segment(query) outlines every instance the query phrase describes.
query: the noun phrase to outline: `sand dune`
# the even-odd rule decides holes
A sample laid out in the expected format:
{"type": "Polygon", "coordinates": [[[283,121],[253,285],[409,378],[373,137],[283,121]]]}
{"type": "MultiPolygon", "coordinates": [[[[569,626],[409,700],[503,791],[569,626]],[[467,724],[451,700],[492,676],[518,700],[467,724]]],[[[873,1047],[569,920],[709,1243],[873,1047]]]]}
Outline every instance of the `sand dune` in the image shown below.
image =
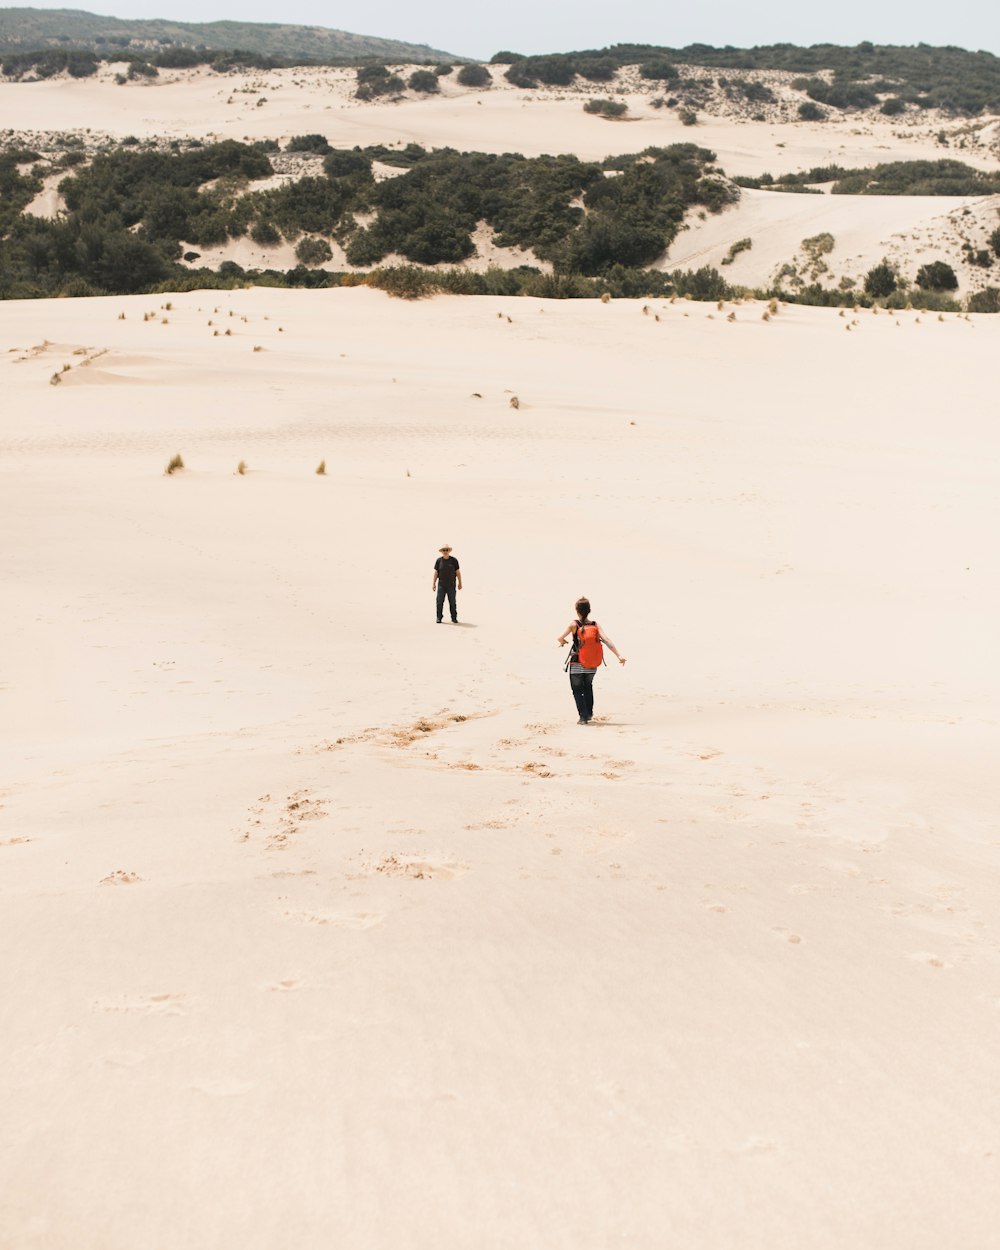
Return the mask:
{"type": "Polygon", "coordinates": [[[6,1247],[133,1249],[173,1244],[268,1250],[275,1245],[633,1247],[990,1247],[996,1232],[997,919],[996,423],[989,392],[1000,320],[783,308],[765,322],[765,306],[438,298],[411,305],[362,290],[258,291],[0,304],[2,556],[4,570],[0,932],[4,945],[0,1227],[6,1247]],[[577,727],[555,639],[581,590],[630,662],[598,674],[597,723],[577,727]],[[459,627],[433,624],[429,566],[444,541],[454,543],[466,580],[459,627]],[[188,468],[162,474],[178,450],[188,468]]]}

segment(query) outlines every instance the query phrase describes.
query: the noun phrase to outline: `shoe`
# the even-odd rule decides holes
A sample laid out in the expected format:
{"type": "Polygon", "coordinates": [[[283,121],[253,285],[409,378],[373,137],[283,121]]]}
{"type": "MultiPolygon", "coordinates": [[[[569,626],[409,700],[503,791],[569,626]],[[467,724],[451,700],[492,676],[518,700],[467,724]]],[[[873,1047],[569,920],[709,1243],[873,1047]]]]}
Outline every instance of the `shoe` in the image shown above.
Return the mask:
{"type": "Polygon", "coordinates": [[[442,618],[437,618],[436,624],[437,623],[443,623],[443,622],[442,618]]]}
{"type": "Polygon", "coordinates": [[[457,618],[453,618],[451,623],[456,624],[460,623],[459,622],[457,618]]]}
{"type": "Polygon", "coordinates": [[[580,725],[585,725],[589,722],[586,719],[581,717],[578,721],[577,723],[580,725]]]}

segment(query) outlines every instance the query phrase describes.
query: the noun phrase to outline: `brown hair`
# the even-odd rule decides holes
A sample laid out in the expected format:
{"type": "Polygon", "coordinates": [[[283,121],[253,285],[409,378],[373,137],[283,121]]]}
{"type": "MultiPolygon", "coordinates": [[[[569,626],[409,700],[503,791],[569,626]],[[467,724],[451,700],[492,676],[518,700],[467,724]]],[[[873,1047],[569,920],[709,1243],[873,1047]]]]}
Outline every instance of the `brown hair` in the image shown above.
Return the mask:
{"type": "Polygon", "coordinates": [[[579,618],[585,622],[591,610],[591,605],[589,601],[586,597],[580,597],[575,604],[575,609],[579,618]]]}

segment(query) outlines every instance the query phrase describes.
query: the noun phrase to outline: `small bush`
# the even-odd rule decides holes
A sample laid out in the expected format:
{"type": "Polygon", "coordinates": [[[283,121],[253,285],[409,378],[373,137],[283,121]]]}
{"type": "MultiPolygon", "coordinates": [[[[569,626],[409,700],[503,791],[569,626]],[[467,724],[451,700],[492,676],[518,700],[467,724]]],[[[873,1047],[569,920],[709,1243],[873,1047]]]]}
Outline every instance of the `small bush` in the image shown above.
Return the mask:
{"type": "Polygon", "coordinates": [[[728,265],[732,263],[737,255],[752,248],[752,240],[749,238],[745,238],[733,243],[730,247],[726,257],[720,262],[724,265],[728,265]]]}
{"type": "Polygon", "coordinates": [[[679,71],[673,64],[660,60],[654,60],[640,65],[639,70],[640,77],[652,81],[672,81],[679,78],[679,71]]]}
{"type": "Polygon", "coordinates": [[[275,224],[268,220],[261,220],[254,223],[250,231],[250,236],[253,241],[262,246],[277,245],[281,240],[281,236],[275,224]]]}
{"type": "Polygon", "coordinates": [[[989,237],[989,245],[997,256],[1000,257],[1000,228],[996,228],[989,237]]]}
{"type": "Polygon", "coordinates": [[[798,108],[798,115],[801,120],[820,122],[826,119],[827,113],[818,105],[812,101],[803,101],[798,108]]]}
{"type": "Polygon", "coordinates": [[[628,107],[626,103],[604,98],[588,100],[583,107],[585,112],[609,118],[620,118],[628,112],[628,107]]]}
{"type": "Polygon", "coordinates": [[[435,66],[433,72],[438,77],[442,77],[450,75],[453,71],[453,66],[450,64],[440,64],[435,66]]]}
{"type": "Polygon", "coordinates": [[[686,126],[691,126],[696,125],[698,121],[698,117],[696,112],[689,108],[685,108],[679,111],[678,116],[682,124],[686,126]]]}
{"type": "Polygon", "coordinates": [[[315,475],[325,476],[327,471],[325,459],[320,461],[320,462],[315,471],[315,475]]]}
{"type": "Polygon", "coordinates": [[[408,87],[412,90],[423,94],[437,93],[439,89],[437,75],[429,70],[420,69],[413,72],[407,81],[408,87]]]}
{"type": "Polygon", "coordinates": [[[332,260],[332,250],[329,243],[326,239],[319,237],[306,236],[296,245],[295,254],[301,265],[314,266],[326,263],[332,260]]]}
{"type": "Polygon", "coordinates": [[[952,291],[958,288],[958,280],[952,267],[943,261],[935,261],[921,267],[916,276],[916,283],[921,289],[931,291],[952,291]]]}
{"type": "Polygon", "coordinates": [[[304,152],[325,155],[332,151],[331,146],[325,136],[320,134],[296,135],[290,138],[284,151],[291,153],[304,152]]]}
{"type": "Polygon", "coordinates": [[[168,463],[165,469],[165,474],[170,475],[179,470],[183,470],[185,466],[182,456],[178,453],[173,456],[168,463]]]}
{"type": "Polygon", "coordinates": [[[873,298],[885,298],[891,295],[897,288],[897,280],[895,272],[888,262],[884,260],[869,270],[865,277],[864,286],[865,293],[873,298]]]}
{"type": "Polygon", "coordinates": [[[419,299],[429,296],[439,289],[434,275],[423,268],[411,265],[377,269],[368,275],[367,284],[382,290],[393,297],[407,299],[419,299]]]}
{"type": "Polygon", "coordinates": [[[239,475],[245,475],[247,471],[247,465],[245,461],[241,460],[237,466],[236,473],[239,475]]]}
{"type": "Polygon", "coordinates": [[[880,113],[887,116],[895,116],[903,113],[906,109],[905,101],[897,97],[891,97],[883,102],[880,109],[880,113]]]}
{"type": "Polygon", "coordinates": [[[460,85],[473,88],[486,88],[492,86],[492,77],[489,71],[485,66],[478,64],[470,64],[462,67],[458,72],[457,80],[460,85]]]}
{"type": "Polygon", "coordinates": [[[968,303],[969,312],[995,314],[1000,313],[1000,288],[990,286],[970,296],[968,303]]]}

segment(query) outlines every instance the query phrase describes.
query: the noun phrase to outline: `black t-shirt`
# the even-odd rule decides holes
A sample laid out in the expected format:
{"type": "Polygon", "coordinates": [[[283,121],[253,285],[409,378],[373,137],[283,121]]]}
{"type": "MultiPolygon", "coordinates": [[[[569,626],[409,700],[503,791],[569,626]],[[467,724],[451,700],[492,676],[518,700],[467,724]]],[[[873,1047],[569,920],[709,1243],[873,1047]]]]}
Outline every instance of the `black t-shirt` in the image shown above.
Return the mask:
{"type": "Polygon", "coordinates": [[[460,566],[458,560],[452,556],[445,557],[441,556],[435,561],[434,568],[437,573],[439,581],[444,587],[449,587],[455,584],[456,576],[460,566]]]}

